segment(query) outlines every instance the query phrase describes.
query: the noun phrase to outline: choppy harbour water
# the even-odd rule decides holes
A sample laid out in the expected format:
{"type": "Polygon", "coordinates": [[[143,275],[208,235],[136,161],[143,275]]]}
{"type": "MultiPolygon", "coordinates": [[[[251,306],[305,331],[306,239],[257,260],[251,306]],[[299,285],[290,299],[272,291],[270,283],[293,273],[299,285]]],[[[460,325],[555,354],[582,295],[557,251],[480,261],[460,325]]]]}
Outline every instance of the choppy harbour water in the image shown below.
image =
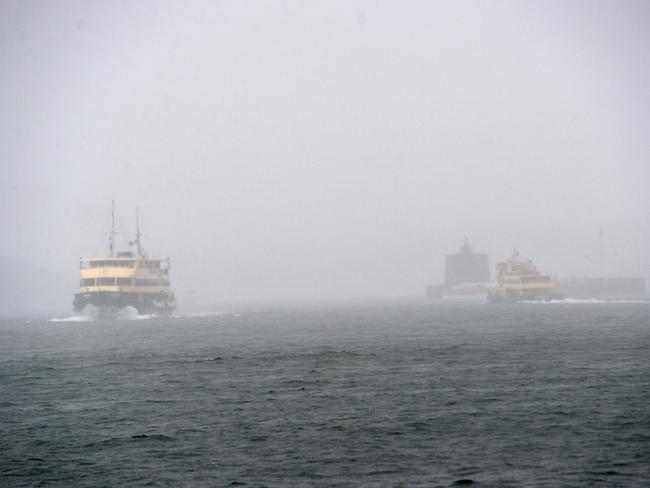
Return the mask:
{"type": "Polygon", "coordinates": [[[7,486],[496,486],[649,486],[650,478],[650,304],[559,303],[555,304],[452,306],[419,305],[293,309],[163,319],[71,321],[4,321],[0,323],[0,485],[7,486]]]}

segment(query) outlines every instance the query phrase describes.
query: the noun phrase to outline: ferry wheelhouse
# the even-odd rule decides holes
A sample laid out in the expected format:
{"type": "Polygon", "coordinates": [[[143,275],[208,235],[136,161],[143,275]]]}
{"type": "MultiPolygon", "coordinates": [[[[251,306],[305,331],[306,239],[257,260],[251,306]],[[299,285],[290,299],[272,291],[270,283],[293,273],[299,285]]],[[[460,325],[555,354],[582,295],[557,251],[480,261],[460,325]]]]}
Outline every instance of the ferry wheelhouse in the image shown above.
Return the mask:
{"type": "Polygon", "coordinates": [[[170,314],[176,306],[175,296],[170,287],[170,258],[160,259],[149,258],[145,253],[141,244],[141,236],[139,228],[139,213],[137,213],[137,228],[135,241],[129,242],[129,246],[135,246],[135,251],[115,252],[114,209],[113,212],[113,225],[110,237],[110,251],[108,256],[93,258],[80,257],[80,287],[74,298],[73,307],[75,311],[81,311],[89,305],[107,311],[116,311],[127,306],[134,307],[140,313],[170,314]]]}

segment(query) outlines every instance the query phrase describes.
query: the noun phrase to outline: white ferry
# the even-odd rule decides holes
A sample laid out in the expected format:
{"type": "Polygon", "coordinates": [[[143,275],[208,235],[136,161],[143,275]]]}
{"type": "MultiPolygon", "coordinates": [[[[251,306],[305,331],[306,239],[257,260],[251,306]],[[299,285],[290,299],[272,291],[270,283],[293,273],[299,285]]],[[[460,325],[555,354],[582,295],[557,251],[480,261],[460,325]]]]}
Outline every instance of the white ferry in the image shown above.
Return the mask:
{"type": "Polygon", "coordinates": [[[142,246],[139,225],[139,212],[136,208],[136,239],[128,244],[135,247],[135,251],[115,252],[115,215],[113,203],[112,222],[112,229],[109,240],[109,255],[104,257],[80,257],[80,291],[74,295],[73,309],[78,312],[90,305],[102,311],[114,312],[124,307],[134,307],[140,314],[149,313],[168,315],[176,308],[176,298],[170,287],[170,258],[158,259],[147,256],[142,246]]]}

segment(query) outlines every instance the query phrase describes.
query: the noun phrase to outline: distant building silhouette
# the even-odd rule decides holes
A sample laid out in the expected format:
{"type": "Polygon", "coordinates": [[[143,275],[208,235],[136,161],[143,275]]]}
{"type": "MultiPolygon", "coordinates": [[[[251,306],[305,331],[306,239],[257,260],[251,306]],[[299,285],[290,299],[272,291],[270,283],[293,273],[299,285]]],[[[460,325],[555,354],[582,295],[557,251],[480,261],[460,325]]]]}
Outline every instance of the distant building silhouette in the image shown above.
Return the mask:
{"type": "Polygon", "coordinates": [[[489,266],[487,254],[479,253],[473,253],[469,241],[466,237],[464,242],[457,254],[450,254],[445,256],[445,283],[440,285],[430,285],[426,287],[426,295],[429,299],[436,300],[443,298],[446,294],[450,293],[458,298],[461,298],[466,295],[476,298],[477,290],[477,286],[481,293],[485,293],[485,289],[483,285],[472,286],[472,284],[484,284],[489,282],[489,266]],[[452,288],[458,285],[471,285],[465,287],[461,290],[452,288]]]}
{"type": "Polygon", "coordinates": [[[458,254],[447,254],[445,261],[445,286],[449,287],[464,283],[476,283],[489,281],[489,266],[487,254],[477,253],[473,253],[467,237],[463,244],[458,254]]]}

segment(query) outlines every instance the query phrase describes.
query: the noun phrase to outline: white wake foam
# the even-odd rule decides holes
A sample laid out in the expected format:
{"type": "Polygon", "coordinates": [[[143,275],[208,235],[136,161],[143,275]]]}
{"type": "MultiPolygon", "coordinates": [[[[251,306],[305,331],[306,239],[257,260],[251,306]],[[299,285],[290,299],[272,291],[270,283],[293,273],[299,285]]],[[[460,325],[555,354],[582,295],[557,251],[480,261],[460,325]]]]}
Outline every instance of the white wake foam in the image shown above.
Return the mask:
{"type": "Polygon", "coordinates": [[[650,300],[616,300],[594,299],[596,298],[589,299],[567,298],[562,299],[552,300],[547,301],[535,300],[524,300],[520,303],[537,304],[650,304],[650,300]]]}
{"type": "Polygon", "coordinates": [[[241,312],[221,311],[223,312],[189,312],[175,313],[169,317],[176,319],[193,318],[215,317],[224,316],[240,316],[241,312]]]}
{"type": "Polygon", "coordinates": [[[47,321],[50,322],[83,322],[95,320],[91,317],[89,317],[81,315],[73,315],[73,316],[61,318],[52,318],[47,321]]]}
{"type": "Polygon", "coordinates": [[[115,318],[122,320],[145,320],[154,318],[158,317],[154,314],[139,314],[136,308],[129,306],[124,307],[115,314],[115,318]]]}
{"type": "Polygon", "coordinates": [[[128,320],[146,320],[158,317],[154,314],[138,314],[137,309],[130,306],[125,307],[115,312],[109,312],[96,308],[91,305],[87,305],[80,313],[64,318],[53,318],[48,320],[48,322],[86,322],[101,319],[128,320]]]}
{"type": "Polygon", "coordinates": [[[69,317],[61,318],[53,318],[48,320],[48,322],[83,322],[92,321],[96,319],[99,315],[99,310],[91,305],[87,305],[82,311],[76,314],[69,317]]]}

